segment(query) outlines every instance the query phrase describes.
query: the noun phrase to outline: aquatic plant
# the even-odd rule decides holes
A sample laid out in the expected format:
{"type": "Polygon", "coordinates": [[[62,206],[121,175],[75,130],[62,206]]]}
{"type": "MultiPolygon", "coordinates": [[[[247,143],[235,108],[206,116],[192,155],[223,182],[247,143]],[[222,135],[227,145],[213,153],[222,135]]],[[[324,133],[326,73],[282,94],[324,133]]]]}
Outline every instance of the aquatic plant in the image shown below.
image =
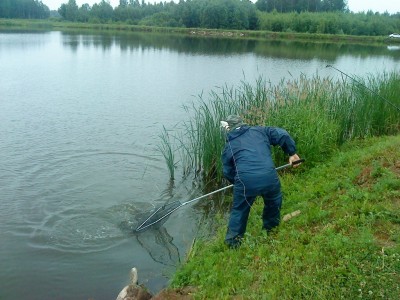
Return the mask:
{"type": "MultiPolygon", "coordinates": [[[[307,159],[309,167],[324,160],[336,150],[340,145],[349,140],[360,138],[398,133],[400,129],[400,111],[395,107],[400,105],[400,74],[392,72],[353,81],[346,79],[323,78],[316,76],[309,78],[303,75],[298,79],[284,80],[274,86],[260,76],[253,85],[244,81],[236,88],[225,86],[209,93],[207,101],[202,94],[189,105],[184,107],[190,119],[182,122],[181,131],[171,136],[164,136],[162,141],[168,168],[172,168],[171,158],[174,154],[170,143],[179,144],[179,155],[185,175],[192,171],[206,182],[222,180],[222,169],[220,157],[225,137],[219,126],[219,121],[231,114],[240,114],[248,124],[284,127],[296,140],[299,154],[307,159]],[[382,99],[389,99],[389,102],[382,99]]],[[[277,165],[285,163],[287,159],[281,150],[273,148],[273,156],[277,165]]]]}
{"type": "Polygon", "coordinates": [[[163,127],[163,131],[159,136],[161,142],[158,146],[158,149],[162,154],[166,162],[168,170],[170,175],[170,179],[173,180],[175,175],[175,169],[176,165],[175,158],[175,152],[176,152],[173,146],[173,141],[171,141],[170,135],[164,125],[163,127]]]}

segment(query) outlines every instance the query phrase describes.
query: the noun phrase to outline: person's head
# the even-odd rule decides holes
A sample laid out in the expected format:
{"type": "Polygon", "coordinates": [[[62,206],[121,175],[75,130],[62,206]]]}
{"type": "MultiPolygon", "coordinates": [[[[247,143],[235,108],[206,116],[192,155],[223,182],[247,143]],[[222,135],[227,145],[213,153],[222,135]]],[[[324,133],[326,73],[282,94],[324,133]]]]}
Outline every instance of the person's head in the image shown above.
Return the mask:
{"type": "Polygon", "coordinates": [[[227,124],[228,122],[229,130],[232,130],[246,124],[243,123],[243,122],[242,118],[238,115],[229,115],[226,119],[227,124]]]}

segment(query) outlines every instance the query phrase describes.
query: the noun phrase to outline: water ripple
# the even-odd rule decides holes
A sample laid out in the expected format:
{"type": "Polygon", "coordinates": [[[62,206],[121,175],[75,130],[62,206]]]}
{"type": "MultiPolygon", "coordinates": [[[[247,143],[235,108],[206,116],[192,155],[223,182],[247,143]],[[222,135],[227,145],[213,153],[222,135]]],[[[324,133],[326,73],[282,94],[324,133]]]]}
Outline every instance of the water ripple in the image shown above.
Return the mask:
{"type": "MultiPolygon", "coordinates": [[[[119,205],[111,207],[107,210],[90,212],[77,209],[67,209],[59,213],[50,215],[40,224],[32,227],[34,228],[30,235],[30,246],[34,248],[49,249],[60,251],[66,253],[89,253],[103,251],[116,247],[130,237],[120,226],[121,222],[132,222],[135,218],[136,213],[140,210],[137,205],[119,205]]],[[[147,209],[148,205],[144,204],[147,209]]]]}

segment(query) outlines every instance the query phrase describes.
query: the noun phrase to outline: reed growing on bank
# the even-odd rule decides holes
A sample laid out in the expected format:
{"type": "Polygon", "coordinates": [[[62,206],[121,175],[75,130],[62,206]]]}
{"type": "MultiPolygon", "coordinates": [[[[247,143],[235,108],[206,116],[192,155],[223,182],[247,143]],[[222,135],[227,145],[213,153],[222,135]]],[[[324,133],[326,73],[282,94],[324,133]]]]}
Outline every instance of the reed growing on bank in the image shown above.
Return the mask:
{"type": "MultiPolygon", "coordinates": [[[[220,155],[225,141],[225,137],[219,126],[219,121],[225,119],[230,114],[240,114],[247,124],[283,127],[296,139],[299,154],[306,159],[310,167],[324,160],[343,143],[352,139],[383,135],[396,134],[400,132],[400,73],[392,72],[364,78],[349,79],[345,77],[341,79],[302,76],[298,79],[290,80],[283,80],[275,86],[262,77],[258,78],[254,84],[243,81],[239,87],[223,87],[217,91],[211,92],[207,101],[202,95],[190,106],[185,107],[189,117],[181,127],[181,131],[168,139],[163,138],[164,149],[167,153],[163,152],[164,157],[171,157],[171,147],[167,146],[168,142],[179,144],[179,160],[185,175],[193,171],[207,182],[212,180],[217,182],[222,179],[222,170],[220,155]]],[[[277,165],[285,163],[287,159],[280,149],[273,148],[274,159],[277,165]]],[[[170,172],[172,164],[167,160],[170,172]]]]}

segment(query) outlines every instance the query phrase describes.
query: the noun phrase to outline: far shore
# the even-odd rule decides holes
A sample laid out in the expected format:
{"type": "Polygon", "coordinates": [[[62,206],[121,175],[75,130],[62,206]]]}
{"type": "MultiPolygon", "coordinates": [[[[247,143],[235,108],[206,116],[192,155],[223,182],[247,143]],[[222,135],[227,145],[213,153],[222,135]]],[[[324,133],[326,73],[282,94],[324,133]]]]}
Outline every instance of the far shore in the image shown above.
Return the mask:
{"type": "Polygon", "coordinates": [[[0,19],[0,30],[75,30],[83,31],[92,30],[99,31],[132,32],[148,32],[161,33],[178,34],[212,38],[214,37],[221,38],[248,39],[271,40],[288,40],[313,42],[336,43],[363,44],[385,44],[400,43],[400,38],[391,38],[388,36],[361,36],[345,35],[323,34],[318,34],[287,32],[255,31],[245,30],[212,29],[196,28],[164,27],[153,27],[133,25],[113,22],[107,23],[85,23],[61,21],[57,19],[38,20],[26,19],[0,19]]]}

